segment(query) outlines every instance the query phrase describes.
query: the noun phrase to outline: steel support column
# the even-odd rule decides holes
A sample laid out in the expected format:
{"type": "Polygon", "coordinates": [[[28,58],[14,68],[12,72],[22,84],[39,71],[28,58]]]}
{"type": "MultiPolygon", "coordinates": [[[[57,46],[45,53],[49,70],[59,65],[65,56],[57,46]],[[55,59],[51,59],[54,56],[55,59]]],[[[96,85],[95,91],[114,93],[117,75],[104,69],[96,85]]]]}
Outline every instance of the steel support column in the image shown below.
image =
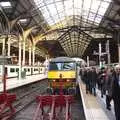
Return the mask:
{"type": "Polygon", "coordinates": [[[10,52],[11,48],[10,50],[11,46],[10,40],[8,40],[8,51],[7,55],[10,56],[10,52]]]}
{"type": "Polygon", "coordinates": [[[29,47],[29,65],[31,65],[31,53],[32,55],[31,47],[29,47]]]}
{"type": "Polygon", "coordinates": [[[19,81],[21,78],[21,73],[22,69],[21,62],[21,56],[22,58],[21,52],[22,48],[21,43],[21,39],[19,42],[19,81]]]}
{"type": "Polygon", "coordinates": [[[32,55],[33,55],[32,62],[33,67],[35,64],[35,45],[33,48],[32,55]]]}
{"type": "Polygon", "coordinates": [[[23,43],[23,58],[22,65],[25,65],[25,40],[23,43]]]}
{"type": "Polygon", "coordinates": [[[5,54],[6,51],[4,51],[5,49],[5,38],[3,38],[2,45],[2,54],[5,54]]]}

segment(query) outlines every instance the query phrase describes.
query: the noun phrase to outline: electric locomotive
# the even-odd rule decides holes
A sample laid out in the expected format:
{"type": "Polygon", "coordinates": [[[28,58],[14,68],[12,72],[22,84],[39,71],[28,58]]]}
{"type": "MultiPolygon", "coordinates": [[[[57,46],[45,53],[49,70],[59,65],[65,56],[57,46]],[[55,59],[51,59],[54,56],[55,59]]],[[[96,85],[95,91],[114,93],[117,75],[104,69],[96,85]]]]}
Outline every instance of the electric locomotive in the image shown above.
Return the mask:
{"type": "Polygon", "coordinates": [[[48,76],[49,86],[47,90],[51,93],[56,94],[54,93],[58,93],[59,95],[60,91],[61,87],[62,87],[63,93],[66,94],[75,94],[76,90],[76,78],[77,72],[76,68],[77,70],[76,61],[74,59],[67,57],[56,57],[58,58],[54,58],[50,60],[48,70],[48,76]]]}

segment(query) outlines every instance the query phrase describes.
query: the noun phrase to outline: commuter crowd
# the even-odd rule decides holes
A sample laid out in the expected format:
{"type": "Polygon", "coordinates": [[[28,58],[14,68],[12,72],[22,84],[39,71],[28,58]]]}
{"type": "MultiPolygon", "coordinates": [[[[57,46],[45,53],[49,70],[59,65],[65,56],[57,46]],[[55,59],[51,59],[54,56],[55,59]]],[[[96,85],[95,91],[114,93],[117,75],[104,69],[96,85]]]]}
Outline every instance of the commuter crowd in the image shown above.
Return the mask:
{"type": "Polygon", "coordinates": [[[116,120],[120,120],[120,66],[118,65],[116,66],[114,67],[116,68],[107,68],[103,67],[100,69],[93,67],[88,67],[80,70],[80,74],[82,79],[86,86],[86,94],[93,94],[95,96],[97,95],[96,90],[97,89],[99,89],[101,93],[101,98],[106,99],[106,109],[111,110],[111,103],[112,99],[114,103],[114,108],[115,112],[116,120]]]}

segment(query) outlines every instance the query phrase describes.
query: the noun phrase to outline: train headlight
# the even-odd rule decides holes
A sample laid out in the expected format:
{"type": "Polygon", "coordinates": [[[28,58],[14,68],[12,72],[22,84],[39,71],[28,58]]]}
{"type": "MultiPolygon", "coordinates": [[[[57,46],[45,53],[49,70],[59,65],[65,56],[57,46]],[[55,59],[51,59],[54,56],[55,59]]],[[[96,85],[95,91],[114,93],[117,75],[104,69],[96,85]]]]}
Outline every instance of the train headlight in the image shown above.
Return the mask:
{"type": "Polygon", "coordinates": [[[67,79],[67,83],[68,82],[71,80],[67,79]]]}
{"type": "Polygon", "coordinates": [[[54,83],[56,80],[53,80],[54,83]]]}

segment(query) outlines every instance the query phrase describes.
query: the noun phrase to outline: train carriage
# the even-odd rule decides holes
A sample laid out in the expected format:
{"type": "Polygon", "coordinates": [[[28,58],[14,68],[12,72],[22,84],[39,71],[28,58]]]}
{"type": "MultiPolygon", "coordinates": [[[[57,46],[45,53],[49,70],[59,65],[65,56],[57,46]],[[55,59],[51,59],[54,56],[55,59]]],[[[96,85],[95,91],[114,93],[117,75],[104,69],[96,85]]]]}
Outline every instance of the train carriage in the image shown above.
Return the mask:
{"type": "Polygon", "coordinates": [[[72,58],[66,57],[57,57],[59,58],[55,58],[51,59],[50,63],[49,64],[48,73],[49,87],[55,94],[56,90],[58,93],[60,90],[61,85],[62,87],[65,92],[66,93],[70,93],[70,91],[73,93],[75,93],[76,85],[76,77],[77,73],[76,60],[75,62],[72,58]]]}

